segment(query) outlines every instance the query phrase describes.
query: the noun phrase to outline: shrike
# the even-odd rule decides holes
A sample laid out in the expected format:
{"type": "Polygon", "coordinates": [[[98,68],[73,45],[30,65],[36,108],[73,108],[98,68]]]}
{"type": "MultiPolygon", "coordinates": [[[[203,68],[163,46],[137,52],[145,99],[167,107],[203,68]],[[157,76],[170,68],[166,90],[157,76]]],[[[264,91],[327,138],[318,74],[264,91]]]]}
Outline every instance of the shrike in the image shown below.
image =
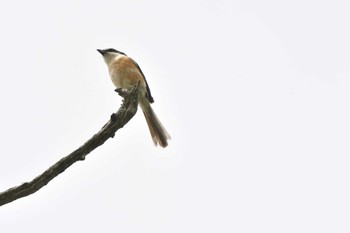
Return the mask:
{"type": "Polygon", "coordinates": [[[170,138],[170,136],[161,123],[154,112],[150,104],[154,102],[150,89],[148,85],[145,77],[142,71],[138,65],[133,59],[129,57],[124,53],[111,48],[102,50],[100,49],[96,49],[103,57],[105,62],[108,67],[110,77],[114,85],[119,88],[130,90],[140,81],[139,90],[138,101],[146,119],[153,141],[155,145],[159,145],[164,148],[168,145],[168,141],[170,138]]]}

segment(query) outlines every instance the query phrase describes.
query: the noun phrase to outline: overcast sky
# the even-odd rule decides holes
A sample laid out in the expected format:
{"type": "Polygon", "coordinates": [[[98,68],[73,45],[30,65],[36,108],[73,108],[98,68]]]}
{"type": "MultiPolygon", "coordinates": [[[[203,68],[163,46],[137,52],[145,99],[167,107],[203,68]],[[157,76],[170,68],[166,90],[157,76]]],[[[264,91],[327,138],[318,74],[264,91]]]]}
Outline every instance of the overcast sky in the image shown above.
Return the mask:
{"type": "Polygon", "coordinates": [[[117,96],[102,57],[96,50],[111,47],[124,52],[136,60],[145,74],[155,100],[153,108],[172,138],[167,149],[154,147],[145,120],[141,111],[113,138],[87,156],[87,160],[75,164],[35,194],[0,207],[0,232],[15,232],[163,232],[349,232],[350,206],[349,170],[350,140],[350,18],[348,1],[314,1],[310,0],[278,1],[193,0],[179,1],[47,1],[33,0],[29,1],[9,1],[0,5],[0,78],[1,134],[0,163],[0,191],[30,180],[81,145],[102,127],[120,106],[121,98],[117,96]]]}

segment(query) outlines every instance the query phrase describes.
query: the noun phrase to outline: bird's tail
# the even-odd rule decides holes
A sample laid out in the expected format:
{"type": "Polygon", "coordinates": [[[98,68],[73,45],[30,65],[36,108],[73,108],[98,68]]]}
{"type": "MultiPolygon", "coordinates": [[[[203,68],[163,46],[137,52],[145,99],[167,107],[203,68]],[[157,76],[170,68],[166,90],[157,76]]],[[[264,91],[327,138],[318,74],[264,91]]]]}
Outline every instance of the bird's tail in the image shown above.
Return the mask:
{"type": "Polygon", "coordinates": [[[164,148],[168,146],[168,141],[171,137],[170,136],[161,123],[152,108],[148,101],[143,101],[140,105],[146,119],[149,129],[153,141],[156,146],[159,145],[164,148]]]}

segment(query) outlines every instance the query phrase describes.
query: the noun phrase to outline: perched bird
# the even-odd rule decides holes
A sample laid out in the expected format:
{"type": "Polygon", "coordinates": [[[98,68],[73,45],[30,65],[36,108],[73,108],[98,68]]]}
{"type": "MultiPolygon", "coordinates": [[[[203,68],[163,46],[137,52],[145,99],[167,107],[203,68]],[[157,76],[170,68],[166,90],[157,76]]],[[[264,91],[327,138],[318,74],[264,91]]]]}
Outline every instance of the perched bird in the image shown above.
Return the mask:
{"type": "Polygon", "coordinates": [[[139,90],[138,101],[146,119],[153,141],[156,146],[159,145],[164,148],[168,146],[168,140],[170,140],[170,136],[161,123],[157,117],[150,104],[154,102],[151,92],[144,75],[138,64],[131,58],[124,53],[111,48],[107,49],[97,49],[98,52],[103,56],[104,60],[108,67],[110,77],[114,85],[119,88],[130,90],[140,81],[139,90]]]}

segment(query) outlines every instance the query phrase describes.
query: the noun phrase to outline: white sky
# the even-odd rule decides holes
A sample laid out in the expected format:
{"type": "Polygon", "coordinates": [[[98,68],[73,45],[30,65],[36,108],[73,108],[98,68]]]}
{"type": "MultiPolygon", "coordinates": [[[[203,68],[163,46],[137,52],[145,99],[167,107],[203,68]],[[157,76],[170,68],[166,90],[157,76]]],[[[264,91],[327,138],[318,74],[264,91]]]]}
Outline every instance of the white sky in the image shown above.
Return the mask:
{"type": "Polygon", "coordinates": [[[117,135],[87,157],[86,161],[75,164],[35,194],[0,207],[0,232],[11,232],[219,232],[350,232],[349,148],[350,136],[350,37],[349,26],[350,18],[348,1],[276,1],[193,0],[181,1],[44,1],[33,0],[2,3],[0,9],[0,45],[1,77],[0,96],[1,114],[0,191],[32,179],[58,160],[78,147],[95,133],[108,121],[110,114],[119,108],[121,100],[115,93],[103,60],[95,49],[113,47],[126,53],[138,62],[146,76],[155,99],[154,110],[172,136],[169,148],[163,149],[154,147],[141,111],[117,135]]]}

